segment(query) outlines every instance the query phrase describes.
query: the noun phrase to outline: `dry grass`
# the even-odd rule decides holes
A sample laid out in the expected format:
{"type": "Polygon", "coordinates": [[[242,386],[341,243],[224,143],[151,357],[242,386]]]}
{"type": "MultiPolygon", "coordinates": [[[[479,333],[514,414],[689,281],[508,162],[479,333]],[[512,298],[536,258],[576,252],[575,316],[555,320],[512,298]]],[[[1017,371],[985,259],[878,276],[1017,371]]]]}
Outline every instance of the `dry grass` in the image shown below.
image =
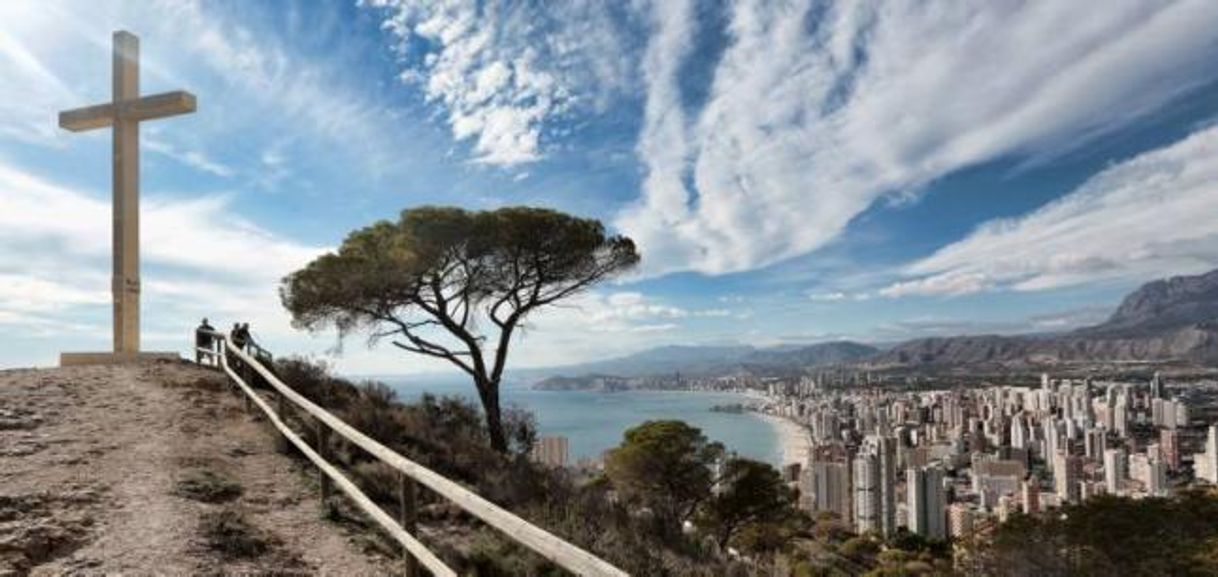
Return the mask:
{"type": "Polygon", "coordinates": [[[225,474],[208,469],[195,469],[187,472],[178,480],[175,489],[175,494],[181,497],[206,503],[223,503],[232,501],[240,497],[244,491],[240,484],[225,474]]]}
{"type": "Polygon", "coordinates": [[[270,538],[247,521],[242,511],[236,508],[228,507],[220,510],[206,513],[202,516],[200,531],[206,542],[208,548],[229,559],[250,559],[259,557],[271,549],[273,544],[270,538]]]}

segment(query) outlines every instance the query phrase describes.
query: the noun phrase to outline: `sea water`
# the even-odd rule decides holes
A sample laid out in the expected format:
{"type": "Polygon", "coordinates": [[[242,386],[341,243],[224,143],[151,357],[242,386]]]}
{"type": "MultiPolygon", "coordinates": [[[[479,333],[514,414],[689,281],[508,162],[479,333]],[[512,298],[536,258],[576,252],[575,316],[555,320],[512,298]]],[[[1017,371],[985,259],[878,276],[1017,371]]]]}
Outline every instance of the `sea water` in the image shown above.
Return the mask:
{"type": "MultiPolygon", "coordinates": [[[[709,440],[721,442],[726,448],[746,457],[780,466],[781,448],[778,434],[771,424],[754,414],[710,411],[713,406],[739,403],[747,399],[740,394],[724,393],[671,391],[634,391],[610,392],[588,391],[535,391],[526,383],[505,383],[501,390],[503,406],[515,405],[534,413],[540,434],[568,437],[571,462],[584,458],[600,459],[603,452],[619,445],[626,430],[649,420],[674,419],[683,421],[702,430],[709,440]]],[[[418,376],[379,378],[395,390],[400,400],[411,402],[428,392],[438,396],[462,396],[477,404],[477,398],[470,380],[444,376],[418,376]]]]}

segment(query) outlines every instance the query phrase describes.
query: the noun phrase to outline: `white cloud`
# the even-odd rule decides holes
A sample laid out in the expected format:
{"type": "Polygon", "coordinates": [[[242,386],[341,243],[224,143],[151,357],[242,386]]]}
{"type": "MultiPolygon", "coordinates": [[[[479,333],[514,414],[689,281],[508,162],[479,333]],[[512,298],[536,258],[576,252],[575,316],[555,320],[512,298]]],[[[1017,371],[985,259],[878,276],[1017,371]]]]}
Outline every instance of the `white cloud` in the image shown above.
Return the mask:
{"type": "MultiPolygon", "coordinates": [[[[175,348],[185,344],[189,327],[202,316],[249,321],[263,334],[301,342],[301,336],[290,327],[275,292],[279,278],[300,267],[324,250],[285,239],[236,217],[226,195],[187,200],[177,200],[153,194],[143,199],[141,221],[145,330],[152,342],[156,334],[175,334],[174,342],[159,344],[175,348]]],[[[12,256],[0,262],[0,324],[23,327],[45,335],[73,335],[105,340],[110,331],[81,320],[92,315],[108,319],[110,302],[111,208],[109,203],[0,163],[0,254],[12,256]],[[33,258],[16,258],[23,254],[37,255],[33,258]]]]}
{"type": "Polygon", "coordinates": [[[645,200],[627,209],[618,219],[618,225],[641,241],[645,267],[653,268],[655,263],[674,263],[686,258],[679,240],[662,241],[649,232],[639,237],[640,232],[665,230],[667,235],[682,235],[682,231],[672,228],[691,218],[691,210],[687,205],[690,193],[686,186],[689,168],[688,121],[682,106],[678,77],[681,64],[689,54],[695,32],[691,0],[650,3],[653,32],[641,65],[647,90],[644,112],[644,125],[637,147],[637,154],[646,167],[643,185],[645,200]]]}
{"type": "Polygon", "coordinates": [[[731,5],[730,44],[715,70],[708,101],[699,111],[682,111],[673,92],[682,63],[693,57],[683,48],[689,25],[673,2],[654,3],[659,25],[650,42],[644,70],[648,92],[648,120],[637,149],[647,173],[643,198],[620,214],[615,224],[641,244],[647,274],[687,269],[716,274],[751,269],[815,250],[837,237],[851,220],[884,195],[910,195],[924,184],[962,167],[1006,156],[1044,159],[1136,119],[1218,76],[1218,45],[1213,40],[1218,4],[1207,0],[1168,2],[1109,1],[1102,10],[1079,2],[844,2],[825,5],[811,0],[783,3],[744,0],[731,5]]]}
{"type": "Polygon", "coordinates": [[[585,309],[587,318],[598,323],[607,323],[612,331],[620,321],[633,321],[655,319],[673,319],[727,317],[733,312],[725,308],[704,309],[690,309],[663,304],[638,292],[615,292],[602,297],[596,293],[582,297],[576,306],[585,309]]]}
{"type": "Polygon", "coordinates": [[[1031,317],[1027,320],[1033,330],[1052,331],[1060,331],[1098,324],[1106,320],[1113,310],[1109,307],[1086,307],[1078,309],[1050,313],[1031,317]]]}
{"type": "Polygon", "coordinates": [[[960,295],[978,292],[991,287],[987,276],[983,274],[970,272],[961,273],[938,275],[926,278],[897,282],[878,291],[881,296],[896,298],[911,295],[960,295]]]}
{"type": "Polygon", "coordinates": [[[820,302],[832,302],[841,301],[847,299],[848,295],[844,292],[836,291],[837,292],[817,293],[811,293],[807,296],[810,300],[820,302]]]}
{"type": "Polygon", "coordinates": [[[592,0],[556,3],[539,2],[504,5],[466,0],[438,2],[427,0],[368,0],[366,4],[384,11],[384,27],[396,36],[405,67],[400,80],[420,87],[428,101],[444,107],[455,139],[471,139],[476,162],[501,166],[513,166],[532,162],[544,156],[546,126],[577,108],[593,107],[627,82],[628,69],[608,3],[592,0]]]}
{"type": "MultiPolygon", "coordinates": [[[[345,57],[332,53],[330,62],[290,53],[278,36],[235,17],[223,7],[191,0],[130,3],[107,0],[85,3],[62,0],[14,0],[0,3],[0,69],[5,70],[4,96],[0,101],[0,136],[37,145],[63,147],[87,137],[66,134],[55,125],[57,112],[107,101],[111,94],[109,69],[112,31],[123,29],[134,31],[141,38],[141,85],[147,93],[178,89],[193,91],[199,98],[199,111],[188,120],[174,120],[190,127],[170,139],[155,137],[144,145],[191,167],[223,177],[233,174],[243,159],[233,156],[234,132],[257,138],[269,132],[275,140],[292,134],[305,142],[320,142],[326,150],[340,150],[357,159],[373,175],[400,161],[402,128],[394,129],[389,107],[366,90],[356,90],[342,66],[345,57]]],[[[258,166],[254,156],[248,173],[258,166]]]]}
{"type": "Polygon", "coordinates": [[[1169,146],[1146,153],[1100,172],[1073,192],[1022,217],[987,222],[966,237],[907,267],[904,274],[917,278],[892,285],[880,292],[888,296],[919,294],[963,294],[994,287],[1022,290],[1041,290],[1107,280],[1147,280],[1158,277],[1206,271],[1218,266],[1218,169],[1218,127],[1209,127],[1169,146]]]}
{"type": "MultiPolygon", "coordinates": [[[[286,241],[234,215],[230,209],[230,196],[213,195],[185,200],[153,196],[143,198],[141,224],[142,256],[149,264],[169,266],[228,277],[274,279],[303,264],[323,250],[286,241]]],[[[0,242],[13,251],[8,254],[21,254],[21,248],[36,244],[64,258],[109,259],[111,205],[90,195],[81,194],[20,170],[0,164],[0,197],[6,210],[0,212],[0,242]]]]}
{"type": "Polygon", "coordinates": [[[18,311],[30,313],[40,313],[59,310],[78,305],[110,304],[110,295],[100,288],[89,288],[72,286],[42,278],[38,278],[5,273],[0,275],[0,302],[5,309],[14,314],[18,311]]]}
{"type": "Polygon", "coordinates": [[[226,178],[233,176],[235,170],[210,158],[202,152],[191,150],[181,150],[168,142],[152,138],[144,138],[141,144],[146,149],[165,156],[197,170],[221,177],[226,178]]]}

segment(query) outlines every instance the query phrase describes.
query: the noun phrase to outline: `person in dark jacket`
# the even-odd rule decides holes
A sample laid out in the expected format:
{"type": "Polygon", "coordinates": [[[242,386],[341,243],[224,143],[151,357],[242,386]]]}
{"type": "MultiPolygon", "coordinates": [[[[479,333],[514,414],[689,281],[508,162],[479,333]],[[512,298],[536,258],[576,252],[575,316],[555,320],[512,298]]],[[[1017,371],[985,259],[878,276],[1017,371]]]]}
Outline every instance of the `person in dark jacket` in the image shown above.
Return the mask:
{"type": "Polygon", "coordinates": [[[235,323],[230,333],[230,343],[235,347],[244,351],[248,338],[248,333],[246,328],[240,323],[235,323]]]}
{"type": "Polygon", "coordinates": [[[256,346],[249,328],[249,323],[247,322],[241,324],[240,330],[243,346],[248,347],[244,350],[250,351],[256,346]]]}
{"type": "MultiPolygon", "coordinates": [[[[201,323],[196,330],[196,360],[197,364],[203,364],[205,353],[198,349],[213,350],[214,344],[214,335],[215,329],[209,323],[207,318],[203,318],[201,323]]],[[[218,363],[218,360],[212,355],[205,355],[208,359],[209,363],[218,363]]]]}
{"type": "MultiPolygon", "coordinates": [[[[240,323],[234,323],[233,327],[230,331],[228,341],[228,348],[233,349],[243,349],[245,344],[244,339],[241,334],[241,327],[240,323]]],[[[240,371],[242,366],[240,359],[230,349],[227,353],[228,365],[234,370],[240,371]]]]}

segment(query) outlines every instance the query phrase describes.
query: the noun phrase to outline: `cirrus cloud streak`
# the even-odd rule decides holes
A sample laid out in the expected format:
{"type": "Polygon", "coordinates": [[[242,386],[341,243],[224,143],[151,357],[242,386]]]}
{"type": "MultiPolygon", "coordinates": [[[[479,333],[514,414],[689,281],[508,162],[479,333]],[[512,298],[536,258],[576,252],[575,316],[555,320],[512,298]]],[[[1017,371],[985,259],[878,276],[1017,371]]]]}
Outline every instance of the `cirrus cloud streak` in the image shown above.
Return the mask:
{"type": "Polygon", "coordinates": [[[907,266],[904,273],[911,278],[891,285],[879,291],[886,296],[967,294],[989,289],[1042,290],[1113,280],[1144,281],[1159,277],[1208,271],[1218,265],[1218,156],[1218,127],[1209,127],[1165,148],[1148,152],[1098,173],[1076,190],[1022,217],[986,222],[965,238],[907,266]]]}

